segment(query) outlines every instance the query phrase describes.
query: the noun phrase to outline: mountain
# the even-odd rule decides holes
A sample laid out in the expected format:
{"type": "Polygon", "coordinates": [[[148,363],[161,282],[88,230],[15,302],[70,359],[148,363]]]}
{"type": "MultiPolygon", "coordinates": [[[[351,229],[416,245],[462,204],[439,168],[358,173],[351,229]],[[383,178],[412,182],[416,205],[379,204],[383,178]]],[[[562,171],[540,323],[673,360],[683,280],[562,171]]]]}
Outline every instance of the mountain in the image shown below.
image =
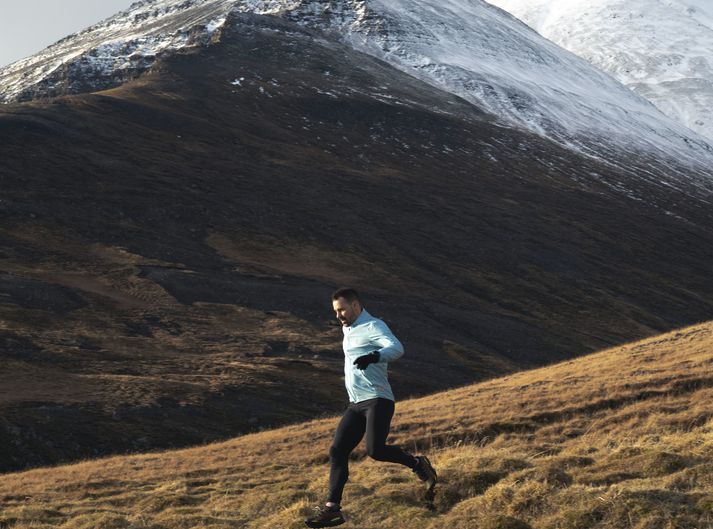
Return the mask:
{"type": "MultiPolygon", "coordinates": [[[[709,527],[713,502],[713,423],[711,363],[713,324],[707,322],[547,367],[410,400],[397,401],[389,442],[399,444],[411,452],[427,453],[439,475],[434,512],[422,507],[422,486],[407,468],[367,458],[363,442],[355,451],[342,505],[350,526],[383,529],[405,526],[419,529],[484,527],[488,529],[658,527],[709,527]]],[[[3,475],[0,490],[3,507],[0,522],[9,527],[159,527],[167,529],[186,527],[234,528],[299,527],[312,506],[324,501],[328,478],[328,452],[338,415],[261,432],[202,447],[85,461],[76,464],[3,475]]]]}
{"type": "MultiPolygon", "coordinates": [[[[654,156],[673,168],[683,164],[707,175],[705,186],[710,184],[713,147],[701,137],[662,115],[652,105],[578,57],[559,48],[506,13],[481,0],[473,1],[453,0],[435,5],[434,0],[382,1],[350,0],[143,0],[115,16],[59,42],[40,53],[0,70],[0,101],[19,101],[62,94],[86,92],[115,86],[147,70],[160,55],[209,44],[231,11],[281,16],[305,26],[318,29],[431,84],[461,96],[510,125],[524,127],[576,150],[627,166],[634,163],[645,169],[648,162],[632,160],[632,156],[650,158],[654,156]]],[[[670,176],[671,186],[686,176],[684,171],[670,176]]]]}
{"type": "Polygon", "coordinates": [[[89,92],[119,85],[147,70],[161,55],[209,43],[217,27],[224,21],[226,12],[231,9],[235,1],[197,0],[144,0],[132,4],[130,8],[91,27],[62,39],[41,52],[0,69],[0,102],[23,101],[63,94],[89,92]]]}
{"type": "Polygon", "coordinates": [[[594,2],[566,0],[493,0],[489,2],[502,8],[519,18],[548,39],[583,58],[595,66],[610,74],[636,93],[647,99],[668,116],[680,122],[705,138],[710,143],[713,139],[713,65],[710,58],[710,51],[713,47],[713,5],[705,0],[610,0],[594,2]]]}
{"type": "Polygon", "coordinates": [[[104,91],[8,104],[0,107],[0,253],[3,257],[0,278],[0,469],[10,471],[103,455],[206,443],[252,431],[301,421],[343,409],[341,332],[332,313],[330,295],[337,286],[352,285],[363,293],[368,310],[388,322],[407,350],[391,371],[397,397],[417,396],[572,357],[713,317],[713,217],[705,174],[653,156],[640,158],[621,147],[631,164],[588,156],[526,129],[512,126],[477,104],[355,48],[342,36],[298,18],[230,12],[206,43],[161,56],[137,78],[104,91]]]}

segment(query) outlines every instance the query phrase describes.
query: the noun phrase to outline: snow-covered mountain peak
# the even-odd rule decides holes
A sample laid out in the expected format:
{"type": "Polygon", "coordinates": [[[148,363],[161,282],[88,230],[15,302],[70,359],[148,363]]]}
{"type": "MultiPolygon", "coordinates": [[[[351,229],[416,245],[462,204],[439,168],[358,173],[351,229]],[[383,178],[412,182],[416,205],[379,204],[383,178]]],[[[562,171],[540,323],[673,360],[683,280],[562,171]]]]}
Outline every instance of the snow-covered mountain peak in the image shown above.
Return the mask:
{"type": "Polygon", "coordinates": [[[220,37],[218,30],[233,13],[251,13],[284,17],[347,43],[433,85],[456,94],[498,117],[504,125],[525,128],[582,152],[606,159],[621,158],[621,152],[649,155],[710,168],[713,150],[702,138],[660,113],[654,106],[584,60],[549,41],[510,14],[482,0],[143,0],[118,14],[53,45],[41,53],[0,70],[0,102],[103,89],[120,83],[146,70],[163,53],[210,44],[220,37]]]}
{"type": "Polygon", "coordinates": [[[494,4],[515,15],[548,39],[582,57],[592,64],[612,75],[635,92],[653,102],[660,110],[708,139],[713,141],[713,60],[711,54],[713,47],[713,3],[708,0],[599,0],[588,2],[565,0],[489,0],[494,4]]]}
{"type": "Polygon", "coordinates": [[[132,4],[129,8],[90,27],[64,38],[38,53],[0,69],[0,102],[19,101],[68,93],[78,93],[116,86],[146,70],[160,54],[208,43],[215,30],[224,22],[226,14],[235,2],[234,0],[143,0],[132,4]]]}
{"type": "Polygon", "coordinates": [[[555,45],[509,14],[483,1],[451,0],[375,0],[367,2],[291,2],[290,17],[321,28],[337,28],[341,37],[359,49],[382,58],[397,67],[430,83],[457,94],[513,125],[527,128],[583,152],[609,158],[623,148],[639,152],[657,152],[662,156],[705,161],[702,165],[707,168],[711,162],[711,147],[700,137],[664,116],[647,100],[634,94],[609,76],[573,54],[555,45]],[[311,19],[304,16],[305,12],[313,13],[321,6],[320,16],[311,19]],[[353,13],[361,9],[358,17],[353,13]]]}

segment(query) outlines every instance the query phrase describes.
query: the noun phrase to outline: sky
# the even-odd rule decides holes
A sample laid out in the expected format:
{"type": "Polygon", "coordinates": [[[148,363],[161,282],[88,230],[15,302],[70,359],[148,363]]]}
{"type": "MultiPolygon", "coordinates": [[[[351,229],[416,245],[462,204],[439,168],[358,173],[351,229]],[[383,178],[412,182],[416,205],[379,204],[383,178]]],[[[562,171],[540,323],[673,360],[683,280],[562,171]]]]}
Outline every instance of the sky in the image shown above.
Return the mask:
{"type": "Polygon", "coordinates": [[[0,68],[22,58],[32,55],[64,37],[94,24],[130,6],[136,0],[0,0],[0,68]]]}

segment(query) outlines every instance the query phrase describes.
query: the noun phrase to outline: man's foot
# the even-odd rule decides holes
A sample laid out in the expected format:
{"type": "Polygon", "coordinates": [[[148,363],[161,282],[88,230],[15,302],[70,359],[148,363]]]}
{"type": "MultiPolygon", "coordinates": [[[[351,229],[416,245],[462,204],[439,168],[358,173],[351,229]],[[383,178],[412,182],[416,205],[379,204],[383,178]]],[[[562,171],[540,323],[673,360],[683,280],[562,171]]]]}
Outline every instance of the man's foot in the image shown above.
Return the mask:
{"type": "Polygon", "coordinates": [[[426,456],[414,456],[417,460],[417,464],[413,471],[419,478],[421,480],[426,482],[427,486],[424,497],[427,507],[431,510],[435,510],[434,499],[435,501],[435,486],[437,482],[437,475],[435,470],[426,456]]]}
{"type": "Polygon", "coordinates": [[[331,506],[323,505],[320,507],[316,507],[316,514],[305,520],[306,527],[314,528],[331,527],[343,524],[346,521],[339,506],[331,506]]]}
{"type": "Polygon", "coordinates": [[[427,482],[429,489],[433,489],[437,482],[437,473],[426,456],[415,456],[418,464],[412,470],[418,477],[422,481],[427,482]]]}

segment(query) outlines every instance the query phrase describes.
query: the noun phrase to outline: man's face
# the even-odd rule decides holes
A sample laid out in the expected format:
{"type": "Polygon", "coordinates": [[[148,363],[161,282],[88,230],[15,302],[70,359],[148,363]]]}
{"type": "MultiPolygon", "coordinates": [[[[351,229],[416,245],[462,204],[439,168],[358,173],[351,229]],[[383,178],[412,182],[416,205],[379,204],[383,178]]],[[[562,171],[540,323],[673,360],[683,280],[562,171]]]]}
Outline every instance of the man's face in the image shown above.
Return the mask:
{"type": "Polygon", "coordinates": [[[333,306],[337,319],[341,322],[343,326],[350,326],[358,317],[361,312],[361,308],[358,300],[355,300],[349,303],[344,297],[340,297],[333,301],[333,306]]]}

